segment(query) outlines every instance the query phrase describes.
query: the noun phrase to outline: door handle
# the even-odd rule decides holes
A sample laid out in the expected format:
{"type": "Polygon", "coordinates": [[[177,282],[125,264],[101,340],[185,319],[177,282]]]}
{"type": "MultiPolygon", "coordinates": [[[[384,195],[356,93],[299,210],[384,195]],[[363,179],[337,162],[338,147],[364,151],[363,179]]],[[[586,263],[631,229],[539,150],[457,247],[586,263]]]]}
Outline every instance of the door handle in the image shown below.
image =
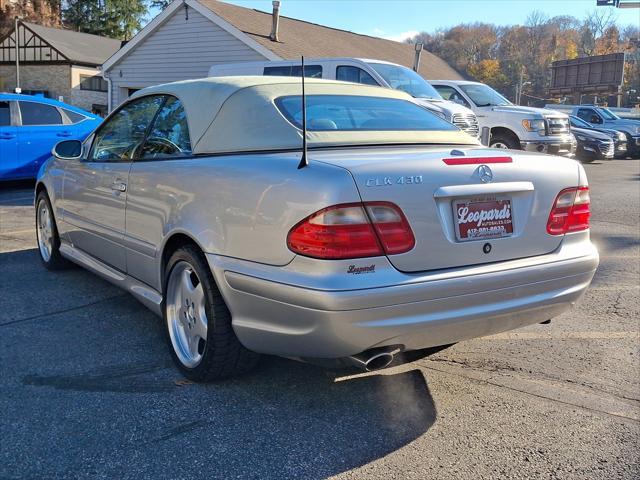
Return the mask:
{"type": "Polygon", "coordinates": [[[69,137],[73,134],[71,132],[67,131],[61,131],[63,132],[58,132],[57,135],[59,137],[69,137]]]}
{"type": "Polygon", "coordinates": [[[126,182],[116,181],[111,185],[111,189],[118,192],[125,192],[127,187],[126,182]]]}
{"type": "Polygon", "coordinates": [[[0,139],[13,139],[17,136],[15,134],[5,133],[1,133],[0,135],[0,139]]]}

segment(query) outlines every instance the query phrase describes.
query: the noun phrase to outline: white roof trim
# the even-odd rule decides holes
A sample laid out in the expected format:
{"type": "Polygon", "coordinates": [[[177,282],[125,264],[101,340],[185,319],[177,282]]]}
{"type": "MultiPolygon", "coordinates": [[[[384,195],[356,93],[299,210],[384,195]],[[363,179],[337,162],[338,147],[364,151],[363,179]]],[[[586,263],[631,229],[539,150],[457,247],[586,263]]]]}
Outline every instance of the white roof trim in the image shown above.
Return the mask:
{"type": "Polygon", "coordinates": [[[172,16],[174,12],[185,4],[189,6],[248,46],[264,56],[269,60],[282,60],[278,56],[223,19],[207,8],[202,5],[196,0],[175,0],[168,6],[129,41],[125,46],[120,49],[103,64],[101,70],[105,73],[111,68],[134,48],[172,16]]]}
{"type": "Polygon", "coordinates": [[[185,3],[190,6],[217,25],[244,43],[248,46],[264,56],[269,60],[281,60],[281,58],[268,49],[257,42],[234,26],[201,4],[196,0],[185,0],[185,3]]]}

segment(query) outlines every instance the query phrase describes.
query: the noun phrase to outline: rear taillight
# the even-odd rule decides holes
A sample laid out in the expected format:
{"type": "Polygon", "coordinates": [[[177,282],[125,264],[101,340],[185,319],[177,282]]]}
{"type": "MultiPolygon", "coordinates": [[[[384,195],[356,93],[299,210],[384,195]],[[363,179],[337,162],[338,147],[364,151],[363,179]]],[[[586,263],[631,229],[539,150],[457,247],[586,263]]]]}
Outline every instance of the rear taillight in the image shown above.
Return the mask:
{"type": "Polygon", "coordinates": [[[589,186],[580,186],[563,189],[557,196],[553,207],[550,213],[547,225],[547,232],[552,235],[560,235],[572,232],[585,230],[589,228],[590,208],[589,186]]]}
{"type": "Polygon", "coordinates": [[[292,228],[287,237],[287,245],[295,253],[311,257],[325,259],[349,259],[403,253],[412,249],[415,244],[413,233],[402,211],[394,204],[387,202],[369,202],[365,203],[342,204],[329,207],[312,214],[292,228]]]}

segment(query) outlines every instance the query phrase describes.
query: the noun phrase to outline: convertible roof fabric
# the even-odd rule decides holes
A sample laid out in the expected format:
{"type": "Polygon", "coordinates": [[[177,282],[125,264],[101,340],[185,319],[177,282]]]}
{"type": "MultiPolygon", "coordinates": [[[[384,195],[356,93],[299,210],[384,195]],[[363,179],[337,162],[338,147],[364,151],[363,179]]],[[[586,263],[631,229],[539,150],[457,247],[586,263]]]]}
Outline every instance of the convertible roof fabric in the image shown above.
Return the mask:
{"type": "MultiPolygon", "coordinates": [[[[168,94],[177,97],[185,107],[193,154],[206,154],[302,148],[302,132],[285,118],[275,105],[274,100],[282,96],[302,94],[300,79],[289,77],[246,76],[242,77],[217,77],[183,81],[146,88],[135,93],[132,98],[153,94],[168,94]]],[[[478,141],[462,131],[307,131],[308,147],[323,146],[383,144],[436,144],[479,145],[478,141]]],[[[310,78],[305,80],[306,94],[370,96],[402,99],[412,101],[412,97],[400,91],[378,87],[310,78]]]]}

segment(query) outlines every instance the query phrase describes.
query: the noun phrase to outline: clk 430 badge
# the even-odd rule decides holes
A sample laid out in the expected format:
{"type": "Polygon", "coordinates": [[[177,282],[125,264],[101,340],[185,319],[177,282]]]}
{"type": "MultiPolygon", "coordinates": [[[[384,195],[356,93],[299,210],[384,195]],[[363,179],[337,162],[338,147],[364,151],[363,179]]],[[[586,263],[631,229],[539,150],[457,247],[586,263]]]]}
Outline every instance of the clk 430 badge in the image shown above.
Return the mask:
{"type": "Polygon", "coordinates": [[[370,178],[366,180],[366,187],[371,187],[388,186],[396,184],[400,185],[419,184],[423,182],[423,175],[416,175],[414,176],[386,177],[380,177],[370,178]]]}

